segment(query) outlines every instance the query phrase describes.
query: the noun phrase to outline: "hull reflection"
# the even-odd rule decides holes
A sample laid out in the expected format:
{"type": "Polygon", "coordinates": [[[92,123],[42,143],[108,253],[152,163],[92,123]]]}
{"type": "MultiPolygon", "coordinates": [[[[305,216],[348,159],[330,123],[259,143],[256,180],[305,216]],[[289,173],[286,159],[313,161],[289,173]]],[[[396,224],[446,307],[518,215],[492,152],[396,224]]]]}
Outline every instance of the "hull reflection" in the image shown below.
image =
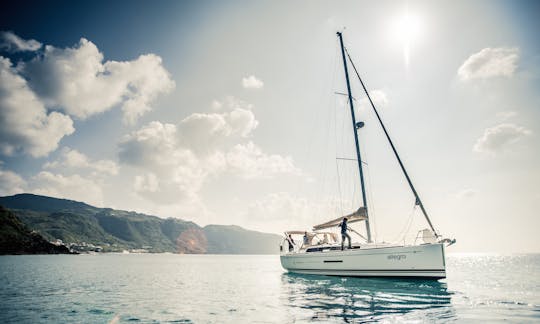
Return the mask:
{"type": "Polygon", "coordinates": [[[434,320],[455,319],[455,313],[451,306],[451,299],[452,293],[448,292],[446,283],[429,280],[350,278],[345,278],[287,273],[283,273],[282,278],[282,302],[296,310],[291,316],[296,320],[309,320],[359,322],[365,322],[386,320],[391,321],[401,319],[409,313],[421,310],[427,321],[434,320]]]}

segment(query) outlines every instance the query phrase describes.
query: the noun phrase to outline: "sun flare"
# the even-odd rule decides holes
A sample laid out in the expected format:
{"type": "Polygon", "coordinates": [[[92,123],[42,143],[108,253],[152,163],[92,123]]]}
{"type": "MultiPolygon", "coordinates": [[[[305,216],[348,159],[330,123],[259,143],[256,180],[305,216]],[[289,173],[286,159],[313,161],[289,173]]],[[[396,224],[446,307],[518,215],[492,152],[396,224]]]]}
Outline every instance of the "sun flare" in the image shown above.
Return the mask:
{"type": "Polygon", "coordinates": [[[391,26],[391,30],[392,38],[401,45],[403,49],[404,61],[407,68],[409,66],[410,58],[410,54],[413,46],[415,42],[417,42],[421,35],[422,31],[422,22],[418,15],[413,14],[407,11],[403,14],[395,18],[391,26]]]}

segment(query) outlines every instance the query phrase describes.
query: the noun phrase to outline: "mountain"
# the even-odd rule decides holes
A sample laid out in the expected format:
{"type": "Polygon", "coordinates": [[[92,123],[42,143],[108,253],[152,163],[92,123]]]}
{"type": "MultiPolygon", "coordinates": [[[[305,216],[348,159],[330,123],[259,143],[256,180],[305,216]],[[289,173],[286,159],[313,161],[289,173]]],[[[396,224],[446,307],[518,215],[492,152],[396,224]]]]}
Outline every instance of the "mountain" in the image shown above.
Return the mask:
{"type": "Polygon", "coordinates": [[[127,249],[143,249],[154,252],[197,253],[222,254],[278,254],[278,245],[281,239],[279,235],[250,231],[237,226],[209,225],[203,228],[193,222],[172,218],[165,219],[130,211],[117,210],[109,208],[99,208],[80,202],[30,194],[19,194],[12,196],[0,197],[0,205],[10,209],[25,225],[39,233],[46,239],[52,241],[59,239],[66,243],[100,246],[105,252],[112,251],[121,251],[127,249]]]}
{"type": "Polygon", "coordinates": [[[50,243],[39,234],[30,230],[11,212],[0,206],[0,254],[70,254],[69,249],[64,246],[58,246],[50,243]]]}
{"type": "Polygon", "coordinates": [[[228,251],[236,251],[236,254],[274,254],[278,252],[281,237],[278,235],[247,230],[235,225],[208,225],[203,228],[203,230],[208,240],[208,250],[212,251],[217,254],[225,254],[232,253],[228,251]]]}

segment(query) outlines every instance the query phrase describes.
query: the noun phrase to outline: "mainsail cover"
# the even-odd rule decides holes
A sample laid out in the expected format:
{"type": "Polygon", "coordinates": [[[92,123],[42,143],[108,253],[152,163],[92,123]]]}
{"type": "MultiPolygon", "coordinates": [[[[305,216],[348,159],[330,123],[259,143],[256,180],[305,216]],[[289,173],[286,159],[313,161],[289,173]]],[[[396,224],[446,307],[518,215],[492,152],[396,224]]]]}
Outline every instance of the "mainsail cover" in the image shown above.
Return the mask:
{"type": "Polygon", "coordinates": [[[346,216],[348,219],[348,223],[352,223],[364,220],[368,219],[367,218],[367,211],[365,207],[360,207],[358,210],[348,215],[339,217],[330,221],[317,225],[316,224],[313,228],[314,231],[338,226],[342,221],[346,216]]]}

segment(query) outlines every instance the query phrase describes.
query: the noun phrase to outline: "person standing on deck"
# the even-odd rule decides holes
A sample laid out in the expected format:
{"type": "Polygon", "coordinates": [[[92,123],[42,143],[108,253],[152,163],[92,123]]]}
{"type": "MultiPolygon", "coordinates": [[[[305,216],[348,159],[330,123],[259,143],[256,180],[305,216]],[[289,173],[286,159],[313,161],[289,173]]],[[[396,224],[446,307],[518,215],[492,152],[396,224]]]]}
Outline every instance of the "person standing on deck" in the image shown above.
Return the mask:
{"type": "Polygon", "coordinates": [[[293,239],[289,233],[288,238],[289,252],[292,252],[294,249],[294,245],[295,243],[293,239]]]}
{"type": "Polygon", "coordinates": [[[347,223],[348,220],[345,216],[342,221],[338,226],[341,227],[342,242],[341,243],[341,250],[344,250],[344,244],[346,237],[348,240],[348,248],[351,249],[351,238],[349,234],[347,232],[348,228],[347,223]]]}
{"type": "Polygon", "coordinates": [[[304,246],[308,246],[309,244],[309,238],[307,233],[306,231],[303,237],[303,244],[304,246]]]}

